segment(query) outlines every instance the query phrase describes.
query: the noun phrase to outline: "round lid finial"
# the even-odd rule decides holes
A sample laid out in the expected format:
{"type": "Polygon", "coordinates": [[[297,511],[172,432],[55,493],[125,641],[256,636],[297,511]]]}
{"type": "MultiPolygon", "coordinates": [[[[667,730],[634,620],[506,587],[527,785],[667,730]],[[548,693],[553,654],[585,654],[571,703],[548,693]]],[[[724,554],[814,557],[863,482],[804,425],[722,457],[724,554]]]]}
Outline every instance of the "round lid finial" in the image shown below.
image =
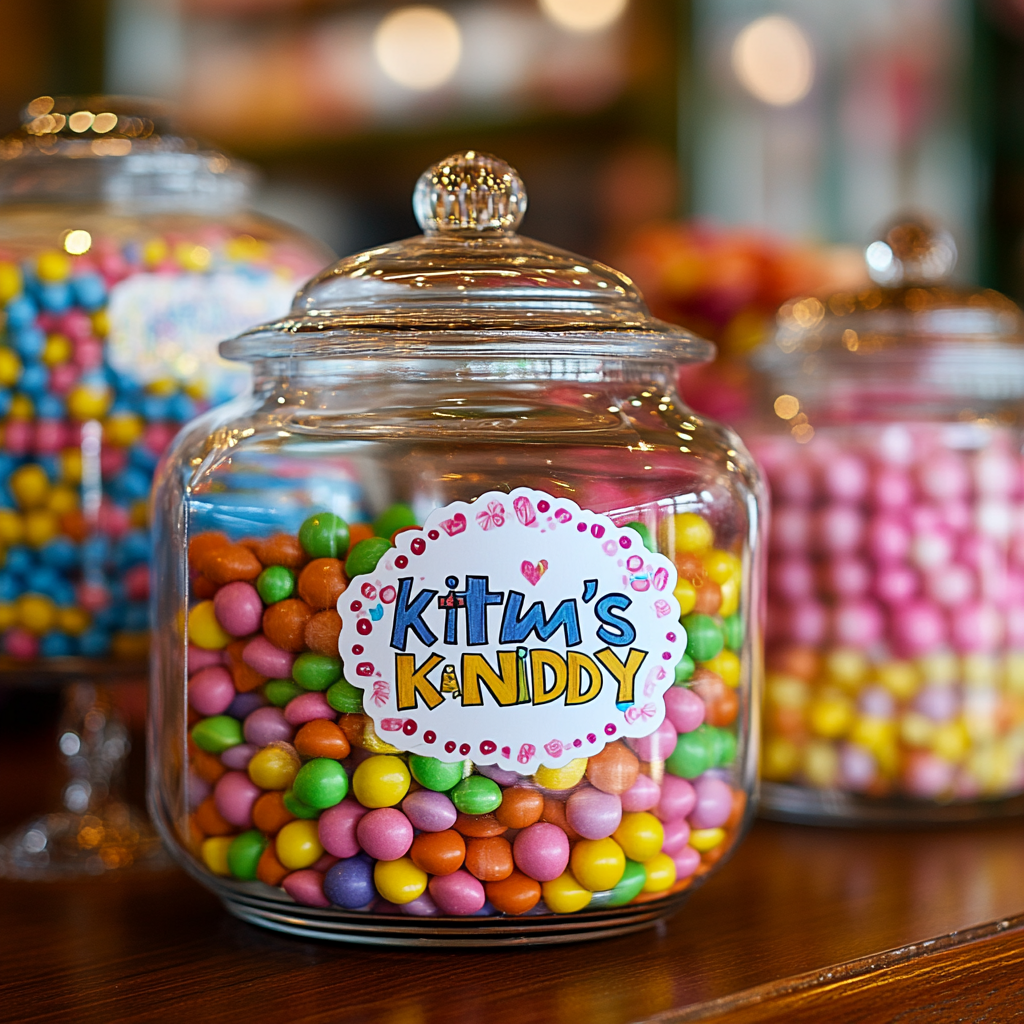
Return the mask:
{"type": "Polygon", "coordinates": [[[947,278],[956,264],[957,252],[955,243],[950,233],[938,225],[918,217],[905,217],[891,224],[882,236],[868,245],[865,254],[869,274],[873,281],[884,286],[933,285],[947,278]]]}
{"type": "Polygon", "coordinates": [[[413,193],[413,210],[419,225],[426,234],[445,233],[514,232],[524,216],[527,206],[527,195],[520,176],[509,164],[490,154],[470,150],[452,155],[432,166],[420,176],[413,193]]]}

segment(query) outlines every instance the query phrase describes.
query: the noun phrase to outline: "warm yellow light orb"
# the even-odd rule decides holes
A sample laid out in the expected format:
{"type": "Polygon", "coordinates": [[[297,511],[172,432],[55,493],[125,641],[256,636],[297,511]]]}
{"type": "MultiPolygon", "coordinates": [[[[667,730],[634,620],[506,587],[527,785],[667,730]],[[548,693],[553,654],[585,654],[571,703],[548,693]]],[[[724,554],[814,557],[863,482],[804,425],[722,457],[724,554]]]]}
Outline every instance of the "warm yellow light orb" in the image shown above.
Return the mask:
{"type": "Polygon", "coordinates": [[[769,105],[786,106],[796,103],[808,94],[814,79],[814,62],[811,44],[798,24],[786,17],[779,15],[769,15],[749,23],[737,36],[732,48],[731,61],[733,70],[741,84],[756,98],[769,105]]]}
{"type": "Polygon", "coordinates": [[[435,7],[424,5],[415,5],[397,9],[384,18],[376,28],[373,39],[373,50],[378,63],[387,76],[400,85],[419,91],[428,91],[438,88],[450,79],[458,67],[462,49],[462,37],[458,24],[447,12],[435,7]]]}
{"type": "Polygon", "coordinates": [[[91,248],[92,242],[92,236],[88,231],[81,229],[76,229],[67,232],[63,240],[63,247],[68,254],[75,255],[81,255],[87,252],[91,248]]]}
{"type": "Polygon", "coordinates": [[[552,21],[561,27],[570,31],[584,33],[600,31],[609,27],[622,16],[628,4],[628,0],[539,0],[539,5],[543,13],[552,21]]]}

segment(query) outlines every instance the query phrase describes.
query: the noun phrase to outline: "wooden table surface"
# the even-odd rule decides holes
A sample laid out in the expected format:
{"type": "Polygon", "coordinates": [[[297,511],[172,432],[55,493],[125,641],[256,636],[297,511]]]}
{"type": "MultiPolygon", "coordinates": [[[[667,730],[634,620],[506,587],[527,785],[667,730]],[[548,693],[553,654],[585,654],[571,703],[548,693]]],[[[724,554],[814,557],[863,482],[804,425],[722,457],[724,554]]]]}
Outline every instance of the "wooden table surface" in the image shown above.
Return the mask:
{"type": "MultiPolygon", "coordinates": [[[[697,1020],[802,1024],[878,1022],[1024,1021],[1024,820],[924,831],[845,831],[759,822],[732,861],[698,891],[672,920],[644,933],[582,945],[482,951],[406,951],[293,940],[228,917],[214,897],[178,871],[128,873],[73,883],[0,883],[0,1022],[108,1024],[174,1021],[261,1024],[616,1024],[697,1020]]],[[[8,744],[0,754],[0,827],[10,827],[43,795],[45,770],[34,753],[8,744]]]]}

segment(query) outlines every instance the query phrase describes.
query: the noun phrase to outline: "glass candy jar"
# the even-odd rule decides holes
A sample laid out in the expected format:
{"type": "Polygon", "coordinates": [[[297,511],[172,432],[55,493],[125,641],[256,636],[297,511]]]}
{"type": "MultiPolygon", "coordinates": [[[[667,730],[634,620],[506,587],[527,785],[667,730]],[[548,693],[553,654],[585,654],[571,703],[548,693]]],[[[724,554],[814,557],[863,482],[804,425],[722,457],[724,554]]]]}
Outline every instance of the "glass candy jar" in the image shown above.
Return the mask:
{"type": "Polygon", "coordinates": [[[181,425],[204,407],[245,389],[246,372],[217,358],[215,341],[287,310],[294,289],[328,261],[331,253],[312,240],[249,211],[249,176],[244,167],[182,135],[150,104],[116,98],[58,99],[43,96],[29,104],[21,129],[0,140],[0,426],[0,550],[0,662],[6,671],[86,671],[112,659],[143,665],[148,641],[148,497],[155,464],[181,425]]]}
{"type": "Polygon", "coordinates": [[[158,577],[151,703],[151,812],[179,861],[243,919],[299,935],[382,943],[498,943],[526,936],[549,943],[639,928],[669,913],[735,847],[749,819],[755,785],[762,485],[737,436],[683,407],[671,384],[677,362],[708,359],[712,346],[652,317],[628,279],[604,266],[515,234],[527,201],[517,173],[498,159],[468,151],[430,168],[417,184],[413,205],[425,235],[345,258],[300,290],[288,318],[224,343],[221,353],[254,366],[252,394],[187,426],[160,472],[154,499],[158,577]]]}
{"type": "Polygon", "coordinates": [[[946,281],[957,256],[949,234],[921,221],[900,222],[865,250],[874,286],[860,293],[794,300],[781,308],[777,335],[756,356],[765,376],[762,424],[750,429],[751,447],[766,469],[772,493],[763,757],[763,807],[771,816],[843,822],[952,820],[1024,810],[1024,465],[1021,454],[1021,401],[1024,394],[1024,319],[1019,308],[999,293],[958,289],[946,281]]]}

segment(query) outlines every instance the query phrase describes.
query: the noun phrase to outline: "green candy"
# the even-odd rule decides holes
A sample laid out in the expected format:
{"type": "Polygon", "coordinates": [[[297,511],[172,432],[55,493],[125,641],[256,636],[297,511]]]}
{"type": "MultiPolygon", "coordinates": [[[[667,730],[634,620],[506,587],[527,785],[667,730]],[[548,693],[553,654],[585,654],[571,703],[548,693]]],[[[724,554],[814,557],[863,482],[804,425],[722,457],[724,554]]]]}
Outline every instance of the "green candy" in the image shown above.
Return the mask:
{"type": "Polygon", "coordinates": [[[611,906],[619,906],[628,903],[641,892],[646,881],[646,872],[642,864],[626,859],[624,872],[621,879],[611,892],[611,896],[606,905],[611,906]]]}
{"type": "Polygon", "coordinates": [[[674,681],[676,685],[683,685],[690,680],[694,673],[695,669],[695,665],[693,660],[689,655],[684,653],[679,662],[676,664],[674,681]]]}
{"type": "Polygon", "coordinates": [[[390,541],[380,537],[366,538],[354,545],[345,562],[345,573],[350,580],[356,576],[372,572],[376,567],[378,562],[391,547],[390,541]]]}
{"type": "Polygon", "coordinates": [[[230,748],[241,744],[244,738],[241,723],[235,718],[225,715],[217,715],[202,720],[193,727],[191,735],[196,746],[209,753],[219,754],[230,748]]]}
{"type": "Polygon", "coordinates": [[[744,638],[744,625],[741,617],[738,613],[724,619],[722,625],[726,647],[733,651],[737,651],[742,647],[744,638]]]}
{"type": "Polygon", "coordinates": [[[649,529],[645,524],[636,521],[625,524],[625,528],[630,529],[638,533],[645,548],[649,551],[654,552],[656,548],[649,529]]]}
{"type": "Polygon", "coordinates": [[[305,652],[297,657],[292,667],[292,676],[295,681],[306,690],[315,691],[322,691],[327,689],[341,678],[342,668],[340,659],[309,652],[305,652]]]}
{"type": "Polygon", "coordinates": [[[283,792],[282,799],[283,804],[287,810],[297,818],[306,819],[314,819],[318,818],[320,814],[320,810],[309,806],[296,797],[292,789],[283,792]]]}
{"type": "Polygon", "coordinates": [[[464,765],[462,761],[450,763],[441,761],[435,757],[411,754],[409,758],[409,764],[412,775],[421,785],[428,789],[439,792],[446,792],[463,780],[464,765]]]}
{"type": "Polygon", "coordinates": [[[713,767],[728,767],[735,759],[737,751],[737,742],[734,733],[726,729],[708,725],[709,744],[713,760],[713,767]]]}
{"type": "Polygon", "coordinates": [[[665,762],[665,769],[672,774],[687,779],[696,778],[712,766],[715,760],[714,738],[708,735],[709,726],[702,725],[692,732],[680,734],[675,748],[665,762]]]}
{"type": "Polygon", "coordinates": [[[249,830],[238,835],[231,844],[228,850],[227,859],[228,868],[235,877],[244,880],[254,880],[256,876],[257,866],[262,855],[268,844],[268,840],[257,830],[249,830]]]}
{"type": "Polygon", "coordinates": [[[338,761],[328,758],[316,758],[305,763],[295,777],[292,788],[294,796],[306,806],[322,810],[334,806],[342,801],[348,793],[349,786],[348,777],[344,769],[338,761]]]}
{"type": "Polygon", "coordinates": [[[295,588],[295,574],[285,566],[269,566],[261,572],[256,581],[256,588],[261,598],[265,604],[273,604],[281,601],[291,596],[295,588]]]}
{"type": "Polygon", "coordinates": [[[685,617],[682,621],[687,633],[686,653],[696,662],[703,662],[711,659],[721,652],[724,645],[724,637],[722,628],[712,616],[701,614],[692,614],[685,617]]]}
{"type": "Polygon", "coordinates": [[[457,809],[463,813],[475,815],[488,813],[497,809],[502,801],[502,791],[496,783],[482,775],[474,775],[460,781],[451,792],[450,796],[457,809]]]}
{"type": "Polygon", "coordinates": [[[271,704],[278,707],[283,707],[296,696],[304,692],[302,688],[291,680],[275,679],[264,684],[264,695],[271,704]]]}
{"type": "Polygon", "coordinates": [[[396,502],[379,515],[373,522],[374,533],[380,538],[390,540],[396,531],[407,527],[418,525],[415,515],[408,505],[396,502]]]}
{"type": "Polygon", "coordinates": [[[362,701],[363,691],[342,678],[329,687],[325,696],[327,701],[331,708],[341,713],[361,713],[363,709],[362,701]]]}
{"type": "Polygon", "coordinates": [[[328,512],[320,512],[309,517],[301,525],[298,536],[302,547],[311,558],[329,557],[338,559],[349,547],[349,525],[340,517],[328,512]]]}

